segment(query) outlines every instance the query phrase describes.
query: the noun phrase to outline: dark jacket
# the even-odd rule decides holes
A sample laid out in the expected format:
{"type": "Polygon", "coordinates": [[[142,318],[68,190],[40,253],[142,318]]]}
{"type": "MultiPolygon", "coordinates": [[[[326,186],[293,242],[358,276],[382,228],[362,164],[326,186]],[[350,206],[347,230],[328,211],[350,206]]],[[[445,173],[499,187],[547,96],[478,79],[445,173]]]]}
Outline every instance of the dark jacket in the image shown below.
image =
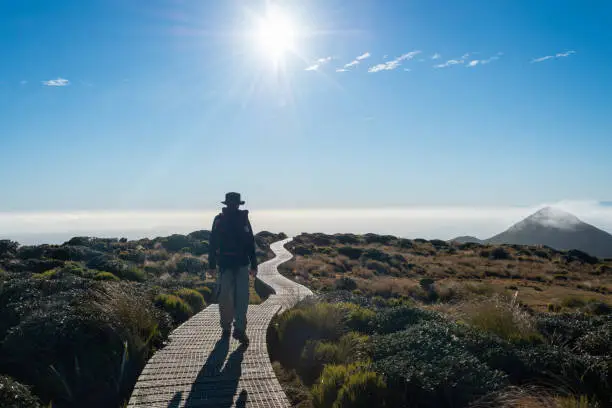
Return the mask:
{"type": "Polygon", "coordinates": [[[222,213],[216,216],[213,223],[209,244],[209,268],[214,269],[218,266],[223,269],[241,267],[250,264],[251,269],[257,269],[257,261],[255,253],[255,243],[251,225],[248,216],[248,210],[233,210],[226,207],[222,209],[222,213]]]}

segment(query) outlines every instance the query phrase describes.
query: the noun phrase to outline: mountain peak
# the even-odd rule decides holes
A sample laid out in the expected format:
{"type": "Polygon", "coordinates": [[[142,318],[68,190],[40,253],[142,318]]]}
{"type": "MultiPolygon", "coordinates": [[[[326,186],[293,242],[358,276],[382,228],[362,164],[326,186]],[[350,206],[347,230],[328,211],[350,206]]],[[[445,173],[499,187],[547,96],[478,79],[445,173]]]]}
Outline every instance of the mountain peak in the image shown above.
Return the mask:
{"type": "Polygon", "coordinates": [[[570,213],[558,208],[548,206],[541,209],[524,220],[525,223],[530,224],[538,224],[542,226],[563,229],[572,229],[583,223],[579,218],[570,213]]]}

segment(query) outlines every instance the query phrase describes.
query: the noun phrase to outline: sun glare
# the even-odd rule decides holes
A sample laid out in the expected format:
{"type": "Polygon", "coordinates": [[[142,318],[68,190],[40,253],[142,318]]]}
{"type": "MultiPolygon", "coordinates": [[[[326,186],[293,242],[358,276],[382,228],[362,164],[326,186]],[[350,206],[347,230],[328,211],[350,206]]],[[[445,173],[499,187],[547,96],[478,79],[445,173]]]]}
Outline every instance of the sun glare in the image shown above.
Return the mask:
{"type": "Polygon", "coordinates": [[[255,35],[258,48],[263,55],[273,61],[277,61],[282,58],[288,52],[294,51],[295,31],[296,27],[287,15],[278,10],[270,10],[259,22],[255,35]]]}

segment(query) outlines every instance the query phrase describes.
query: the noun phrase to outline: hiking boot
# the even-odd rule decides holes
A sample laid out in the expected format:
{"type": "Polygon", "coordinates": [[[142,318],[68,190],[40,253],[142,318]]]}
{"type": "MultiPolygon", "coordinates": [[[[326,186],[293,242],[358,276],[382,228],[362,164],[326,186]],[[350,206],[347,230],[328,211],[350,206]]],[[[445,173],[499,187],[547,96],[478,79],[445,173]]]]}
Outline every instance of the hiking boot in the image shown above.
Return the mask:
{"type": "Polygon", "coordinates": [[[244,345],[248,345],[249,343],[249,339],[244,331],[234,330],[233,334],[233,338],[237,340],[242,344],[244,345]]]}

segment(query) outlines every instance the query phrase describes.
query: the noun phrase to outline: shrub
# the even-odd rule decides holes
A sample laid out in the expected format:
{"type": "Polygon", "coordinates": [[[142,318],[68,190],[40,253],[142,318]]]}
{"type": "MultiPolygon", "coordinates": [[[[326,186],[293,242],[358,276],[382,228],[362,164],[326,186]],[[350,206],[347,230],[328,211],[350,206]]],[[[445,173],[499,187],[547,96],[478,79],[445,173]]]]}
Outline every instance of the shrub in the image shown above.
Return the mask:
{"type": "Polygon", "coordinates": [[[340,255],[344,255],[353,260],[359,259],[363,253],[364,252],[362,249],[354,247],[349,246],[345,246],[343,247],[339,247],[337,250],[340,255]]]}
{"type": "Polygon", "coordinates": [[[565,259],[568,262],[576,261],[593,265],[599,262],[598,258],[590,255],[585,252],[575,249],[573,249],[566,252],[565,259]]]}
{"type": "Polygon", "coordinates": [[[202,295],[206,303],[210,303],[210,302],[212,298],[212,290],[210,287],[206,286],[199,286],[194,289],[197,291],[202,295]]]}
{"type": "Polygon", "coordinates": [[[270,352],[278,354],[278,360],[286,366],[293,368],[298,366],[300,357],[305,345],[308,340],[320,340],[335,341],[339,339],[344,331],[345,311],[337,305],[322,303],[311,304],[305,303],[285,312],[278,317],[274,326],[279,347],[274,347],[270,352]]]}
{"type": "Polygon", "coordinates": [[[503,247],[500,246],[495,248],[490,252],[489,258],[495,260],[505,260],[512,259],[512,257],[507,249],[503,247]]]}
{"type": "Polygon", "coordinates": [[[41,407],[40,402],[37,397],[32,394],[30,388],[20,383],[9,377],[0,374],[0,406],[3,408],[37,408],[41,407]]]}
{"type": "Polygon", "coordinates": [[[382,251],[375,248],[369,248],[362,255],[364,259],[370,259],[383,262],[389,262],[391,258],[388,254],[382,251]]]}
{"type": "Polygon", "coordinates": [[[201,274],[205,271],[207,267],[207,263],[197,258],[187,256],[181,259],[177,264],[177,272],[180,273],[201,274]]]}
{"type": "Polygon", "coordinates": [[[312,384],[320,375],[325,365],[333,363],[339,363],[338,358],[338,346],[332,343],[319,341],[320,340],[308,340],[305,345],[302,352],[298,369],[299,373],[305,384],[312,384]]]}
{"type": "Polygon", "coordinates": [[[94,277],[95,280],[104,281],[119,281],[120,279],[116,276],[113,274],[109,272],[98,272],[94,277]]]}
{"type": "Polygon", "coordinates": [[[348,376],[344,384],[338,393],[334,408],[355,408],[386,407],[386,402],[387,386],[380,374],[370,371],[358,371],[348,376]]]}
{"type": "Polygon", "coordinates": [[[387,245],[396,240],[397,239],[395,236],[387,235],[380,235],[369,233],[364,235],[364,240],[369,244],[373,243],[377,243],[387,245]]]}
{"type": "Polygon", "coordinates": [[[364,333],[370,333],[373,328],[373,321],[377,314],[372,310],[365,307],[359,306],[353,303],[345,303],[341,306],[346,309],[346,324],[349,329],[364,333]]]}
{"type": "Polygon", "coordinates": [[[125,269],[118,272],[118,275],[121,279],[142,282],[140,281],[144,281],[146,276],[144,270],[141,269],[136,267],[129,267],[125,269]]]}
{"type": "Polygon", "coordinates": [[[373,260],[368,260],[365,265],[368,269],[376,271],[377,275],[378,274],[386,275],[389,274],[389,269],[388,265],[379,261],[373,260]]]}
{"type": "Polygon", "coordinates": [[[204,298],[202,294],[195,290],[186,288],[182,288],[175,292],[174,294],[178,296],[188,304],[194,313],[198,313],[200,311],[205,307],[206,307],[206,303],[204,298]]]}
{"type": "Polygon", "coordinates": [[[373,325],[377,333],[390,333],[405,329],[408,326],[415,325],[423,321],[433,321],[440,320],[441,316],[434,312],[410,306],[396,306],[398,307],[387,308],[377,313],[373,322],[373,325]]]}
{"type": "Polygon", "coordinates": [[[59,269],[53,269],[45,272],[33,274],[31,278],[38,279],[58,279],[61,277],[61,273],[59,269]]]}
{"type": "Polygon", "coordinates": [[[463,406],[479,397],[501,388],[507,383],[506,375],[482,362],[462,346],[454,332],[454,325],[441,321],[423,321],[406,330],[385,335],[373,337],[373,358],[376,371],[385,373],[388,379],[388,384],[398,398],[392,406],[447,407],[463,406]]]}
{"type": "Polygon", "coordinates": [[[189,247],[191,246],[192,240],[188,237],[184,235],[178,234],[174,234],[168,237],[161,240],[161,244],[167,251],[174,252],[178,252],[182,250],[182,248],[189,247]]]}
{"type": "Polygon", "coordinates": [[[352,234],[338,234],[334,235],[335,240],[344,245],[349,244],[359,244],[360,242],[359,238],[356,235],[352,234]]]}
{"type": "Polygon", "coordinates": [[[437,239],[433,239],[429,241],[434,248],[438,249],[445,248],[449,247],[449,244],[445,241],[437,239]]]}
{"type": "Polygon", "coordinates": [[[487,302],[476,306],[469,311],[466,320],[473,326],[496,335],[503,339],[511,342],[526,343],[540,342],[542,339],[540,334],[532,326],[531,320],[527,314],[519,310],[518,306],[509,305],[499,302],[495,303],[487,302]]]}
{"type": "Polygon", "coordinates": [[[175,324],[179,324],[187,320],[193,315],[193,311],[189,305],[183,300],[179,297],[174,295],[166,294],[160,294],[155,297],[154,302],[155,305],[168,313],[172,318],[175,324]]]}
{"type": "Polygon", "coordinates": [[[16,256],[19,245],[17,242],[9,240],[0,240],[0,259],[7,258],[12,258],[16,256]]]}
{"type": "Polygon", "coordinates": [[[403,238],[399,238],[401,239],[398,239],[398,246],[401,248],[406,248],[406,249],[415,247],[414,246],[412,240],[403,238]]]}
{"type": "Polygon", "coordinates": [[[334,284],[334,288],[337,290],[346,290],[351,291],[357,289],[357,284],[353,279],[349,277],[344,276],[335,280],[334,284]]]}
{"type": "Polygon", "coordinates": [[[369,366],[364,363],[357,363],[348,365],[330,365],[326,366],[322,373],[320,383],[314,386],[312,390],[313,400],[313,406],[316,408],[333,408],[382,407],[386,406],[385,402],[386,388],[384,381],[380,375],[370,370],[369,366]]]}

